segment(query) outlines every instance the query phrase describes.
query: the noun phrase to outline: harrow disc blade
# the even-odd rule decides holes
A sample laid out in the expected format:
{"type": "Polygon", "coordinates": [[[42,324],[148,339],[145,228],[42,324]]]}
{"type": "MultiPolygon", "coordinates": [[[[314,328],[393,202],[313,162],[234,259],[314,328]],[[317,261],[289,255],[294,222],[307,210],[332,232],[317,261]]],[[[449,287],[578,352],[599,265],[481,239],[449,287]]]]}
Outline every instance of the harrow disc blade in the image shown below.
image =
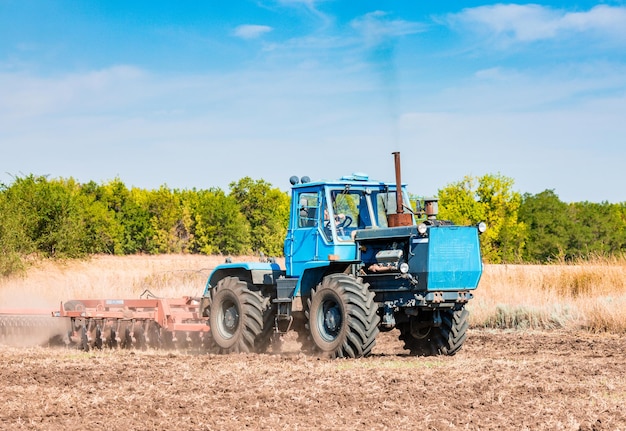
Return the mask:
{"type": "Polygon", "coordinates": [[[51,316],[43,315],[0,315],[0,344],[19,347],[23,347],[47,345],[63,345],[67,343],[68,322],[64,319],[59,319],[51,316]]]}

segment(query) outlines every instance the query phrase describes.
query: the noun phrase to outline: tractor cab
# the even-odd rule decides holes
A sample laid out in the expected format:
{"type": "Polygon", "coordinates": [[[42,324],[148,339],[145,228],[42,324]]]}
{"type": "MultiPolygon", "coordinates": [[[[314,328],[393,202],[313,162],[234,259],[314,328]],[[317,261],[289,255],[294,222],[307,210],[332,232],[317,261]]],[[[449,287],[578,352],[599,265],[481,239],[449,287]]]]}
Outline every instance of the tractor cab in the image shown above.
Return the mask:
{"type": "MultiPolygon", "coordinates": [[[[388,215],[397,213],[396,184],[371,181],[366,174],[354,174],[335,181],[308,182],[305,176],[302,180],[292,177],[292,197],[290,222],[284,245],[284,250],[287,275],[298,277],[309,267],[333,261],[353,261],[357,259],[356,245],[354,240],[357,230],[383,228],[387,227],[388,215]]],[[[403,206],[410,208],[408,197],[402,185],[403,206]]]]}

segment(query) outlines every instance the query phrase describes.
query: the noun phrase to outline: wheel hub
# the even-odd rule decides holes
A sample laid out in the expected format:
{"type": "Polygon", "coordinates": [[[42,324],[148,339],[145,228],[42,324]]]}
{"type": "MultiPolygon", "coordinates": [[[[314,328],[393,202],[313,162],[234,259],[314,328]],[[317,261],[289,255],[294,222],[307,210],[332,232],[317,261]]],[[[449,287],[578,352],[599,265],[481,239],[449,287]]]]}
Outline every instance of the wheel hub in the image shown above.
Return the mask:
{"type": "Polygon", "coordinates": [[[225,310],[224,315],[223,321],[224,327],[227,331],[231,333],[235,331],[238,322],[239,316],[237,310],[235,306],[230,306],[225,310]]]}
{"type": "Polygon", "coordinates": [[[341,325],[341,315],[340,311],[336,305],[331,307],[330,307],[325,311],[324,318],[324,326],[327,333],[334,335],[337,333],[341,325]]]}

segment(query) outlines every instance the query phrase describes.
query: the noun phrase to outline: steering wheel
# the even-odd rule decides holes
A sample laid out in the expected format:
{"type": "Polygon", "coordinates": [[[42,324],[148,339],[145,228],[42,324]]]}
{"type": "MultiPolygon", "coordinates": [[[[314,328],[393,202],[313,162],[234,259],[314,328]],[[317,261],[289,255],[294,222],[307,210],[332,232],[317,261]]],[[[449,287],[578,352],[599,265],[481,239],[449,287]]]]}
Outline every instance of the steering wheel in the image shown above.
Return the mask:
{"type": "Polygon", "coordinates": [[[343,220],[338,223],[337,224],[337,228],[345,228],[349,227],[352,223],[352,221],[353,221],[351,217],[346,215],[343,220]]]}
{"type": "MultiPolygon", "coordinates": [[[[335,225],[338,230],[341,230],[351,225],[353,221],[351,217],[346,215],[344,218],[339,221],[339,217],[335,217],[336,223],[335,225]]],[[[324,228],[330,230],[331,226],[331,221],[327,219],[324,223],[324,228]]]]}

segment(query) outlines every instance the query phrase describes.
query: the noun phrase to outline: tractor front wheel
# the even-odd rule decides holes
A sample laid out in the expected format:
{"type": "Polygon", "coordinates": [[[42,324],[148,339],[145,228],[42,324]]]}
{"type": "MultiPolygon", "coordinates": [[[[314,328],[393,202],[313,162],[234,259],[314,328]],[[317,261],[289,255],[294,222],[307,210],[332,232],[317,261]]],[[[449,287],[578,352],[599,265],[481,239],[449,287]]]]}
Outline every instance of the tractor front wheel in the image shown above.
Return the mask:
{"type": "Polygon", "coordinates": [[[410,351],[411,355],[424,356],[446,355],[450,356],[455,355],[461,348],[466,338],[469,324],[468,320],[469,312],[464,308],[457,310],[441,310],[441,323],[438,327],[432,326],[424,326],[423,321],[418,321],[416,317],[412,317],[410,321],[397,326],[400,332],[400,340],[404,341],[404,348],[410,351]]]}
{"type": "Polygon", "coordinates": [[[221,353],[253,352],[266,350],[269,344],[271,335],[271,317],[270,300],[258,292],[251,289],[251,285],[237,277],[226,277],[219,281],[213,292],[210,309],[211,350],[221,353]]]}
{"type": "Polygon", "coordinates": [[[346,274],[332,274],[325,277],[311,293],[306,312],[307,324],[314,350],[330,357],[336,357],[357,358],[369,355],[374,347],[378,330],[379,318],[373,292],[368,290],[368,285],[363,283],[362,280],[346,274]]]}

